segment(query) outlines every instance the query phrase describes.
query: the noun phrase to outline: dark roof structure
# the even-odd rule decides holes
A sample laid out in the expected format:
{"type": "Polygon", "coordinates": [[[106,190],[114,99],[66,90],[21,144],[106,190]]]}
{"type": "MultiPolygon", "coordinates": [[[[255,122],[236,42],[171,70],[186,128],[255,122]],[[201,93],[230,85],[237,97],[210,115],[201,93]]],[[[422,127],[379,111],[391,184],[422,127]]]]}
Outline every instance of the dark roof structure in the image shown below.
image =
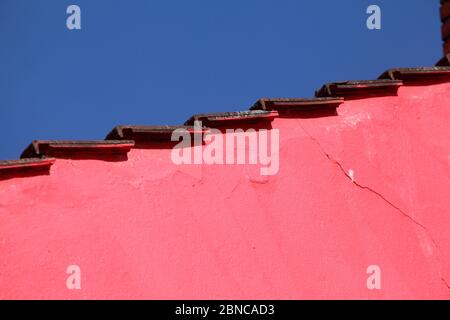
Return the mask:
{"type": "Polygon", "coordinates": [[[24,151],[21,156],[21,160],[9,161],[0,161],[0,179],[25,170],[39,174],[50,168],[57,158],[88,158],[109,159],[120,156],[125,160],[124,156],[133,148],[139,147],[143,143],[152,143],[171,142],[171,135],[174,130],[182,128],[195,133],[194,121],[202,121],[203,126],[202,133],[206,132],[209,127],[240,127],[247,124],[264,123],[269,123],[275,118],[286,112],[300,112],[314,117],[317,111],[334,111],[346,100],[374,97],[396,95],[399,87],[406,85],[425,84],[444,82],[450,81],[450,54],[441,59],[435,67],[397,68],[388,70],[375,80],[336,82],[326,84],[316,91],[316,98],[266,98],[258,100],[248,111],[199,114],[193,116],[180,126],[140,126],[124,125],[115,127],[103,140],[90,141],[64,140],[38,140],[31,143],[24,151]]]}
{"type": "Polygon", "coordinates": [[[67,156],[90,155],[115,155],[126,154],[134,145],[134,141],[103,140],[95,141],[85,141],[43,140],[38,140],[31,143],[24,151],[21,156],[22,159],[33,158],[59,157],[63,158],[67,156]]]}
{"type": "Polygon", "coordinates": [[[445,56],[440,60],[438,62],[436,65],[437,66],[450,66],[450,54],[448,54],[445,56]]]}
{"type": "MultiPolygon", "coordinates": [[[[106,137],[105,140],[130,140],[142,142],[164,142],[170,140],[173,131],[179,129],[184,129],[193,134],[200,130],[192,126],[142,126],[123,125],[115,127],[106,137]]],[[[199,132],[204,133],[206,130],[206,128],[202,128],[199,132]]]]}
{"type": "Polygon", "coordinates": [[[441,0],[441,8],[440,13],[442,24],[442,37],[444,44],[444,55],[446,55],[450,54],[450,0],[441,0]]]}
{"type": "Polygon", "coordinates": [[[255,110],[276,111],[280,113],[288,111],[293,111],[304,112],[316,110],[333,109],[339,108],[337,107],[344,102],[344,98],[326,97],[320,98],[278,98],[272,99],[266,98],[258,100],[249,110],[255,110]]]}
{"type": "Polygon", "coordinates": [[[345,100],[384,96],[395,96],[400,86],[437,83],[450,81],[450,0],[441,0],[442,37],[444,44],[444,57],[433,67],[398,68],[390,69],[381,74],[377,80],[334,82],[323,85],[315,94],[315,98],[266,98],[258,100],[248,111],[199,114],[193,116],[180,126],[117,126],[106,136],[105,140],[95,141],[76,141],[40,140],[32,142],[24,151],[21,156],[21,160],[9,161],[0,161],[0,179],[10,176],[22,171],[41,173],[43,169],[47,171],[57,158],[93,158],[110,159],[117,157],[124,160],[131,148],[138,148],[144,143],[153,143],[170,142],[172,132],[180,127],[193,133],[197,130],[193,127],[195,121],[202,121],[202,133],[210,127],[239,127],[243,125],[259,123],[269,124],[274,118],[282,116],[286,113],[294,112],[294,116],[307,114],[312,117],[321,116],[321,112],[335,111],[345,100]]]}
{"type": "Polygon", "coordinates": [[[239,123],[247,123],[245,124],[260,122],[271,122],[274,118],[278,116],[278,111],[254,110],[249,111],[229,112],[218,113],[204,114],[198,114],[193,116],[186,121],[185,125],[193,125],[197,121],[201,121],[203,125],[212,127],[228,125],[232,124],[235,125],[239,123]]]}

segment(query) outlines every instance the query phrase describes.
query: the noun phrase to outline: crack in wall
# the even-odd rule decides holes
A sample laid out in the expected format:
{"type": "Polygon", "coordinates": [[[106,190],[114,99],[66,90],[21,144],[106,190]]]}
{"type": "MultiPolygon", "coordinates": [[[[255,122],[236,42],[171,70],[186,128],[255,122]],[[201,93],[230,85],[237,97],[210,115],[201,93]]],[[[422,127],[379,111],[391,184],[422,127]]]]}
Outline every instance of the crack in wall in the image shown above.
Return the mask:
{"type": "Polygon", "coordinates": [[[449,289],[450,291],[450,286],[444,277],[441,276],[440,280],[444,283],[448,290],[449,289]]]}
{"type": "MultiPolygon", "coordinates": [[[[327,152],[325,150],[322,146],[320,142],[315,138],[303,127],[301,123],[297,120],[298,125],[303,131],[319,148],[329,161],[336,165],[345,176],[356,186],[361,189],[366,190],[372,193],[389,205],[402,215],[413,223],[421,228],[432,242],[435,248],[438,253],[440,251],[435,240],[431,235],[428,229],[422,224],[404,211],[390,201],[386,198],[380,193],[373,189],[367,186],[364,186],[355,181],[355,179],[344,169],[343,165],[327,152]]],[[[446,287],[450,290],[450,285],[442,275],[439,271],[440,280],[444,283],[446,287]]],[[[443,264],[439,257],[437,258],[441,265],[441,270],[443,264]]]]}

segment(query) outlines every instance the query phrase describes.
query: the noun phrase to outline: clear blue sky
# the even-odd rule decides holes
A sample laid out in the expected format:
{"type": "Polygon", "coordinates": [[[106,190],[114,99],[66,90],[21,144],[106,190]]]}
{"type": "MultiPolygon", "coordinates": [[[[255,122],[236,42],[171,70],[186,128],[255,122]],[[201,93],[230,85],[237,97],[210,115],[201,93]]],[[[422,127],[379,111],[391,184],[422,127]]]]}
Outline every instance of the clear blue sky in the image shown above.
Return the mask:
{"type": "Polygon", "coordinates": [[[0,142],[0,159],[15,159],[33,139],[102,139],[117,124],[151,125],[181,124],[194,113],[244,110],[260,97],[311,97],[316,89],[326,82],[344,80],[374,79],[386,68],[433,65],[442,55],[438,0],[307,0],[70,0],[0,0],[0,115],[2,135],[0,142]],[[373,3],[382,8],[382,30],[372,32],[366,28],[366,8],[373,3]],[[66,28],[66,9],[71,3],[81,6],[82,30],[70,31],[66,28]]]}

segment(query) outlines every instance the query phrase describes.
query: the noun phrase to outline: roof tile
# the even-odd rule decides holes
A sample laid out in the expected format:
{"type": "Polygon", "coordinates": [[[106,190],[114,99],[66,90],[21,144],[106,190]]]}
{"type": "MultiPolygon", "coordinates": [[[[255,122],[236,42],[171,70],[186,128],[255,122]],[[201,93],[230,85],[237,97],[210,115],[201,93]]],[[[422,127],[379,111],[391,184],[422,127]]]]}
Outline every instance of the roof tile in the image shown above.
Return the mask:
{"type": "Polygon", "coordinates": [[[442,38],[444,41],[450,38],[450,19],[447,19],[442,25],[441,31],[442,33],[442,38]]]}
{"type": "Polygon", "coordinates": [[[339,82],[328,83],[316,92],[316,97],[343,97],[347,99],[360,98],[375,96],[381,96],[396,95],[399,87],[404,83],[399,80],[393,80],[381,79],[379,80],[353,81],[339,82]]]}
{"type": "Polygon", "coordinates": [[[336,109],[344,102],[344,98],[330,97],[326,97],[322,98],[278,98],[272,99],[266,98],[258,100],[249,110],[255,110],[276,111],[280,112],[287,111],[309,111],[329,109],[336,109]]]}
{"type": "Polygon", "coordinates": [[[450,81],[450,67],[440,66],[434,67],[428,67],[406,68],[396,68],[385,71],[382,75],[380,75],[379,79],[402,80],[406,84],[413,82],[433,81],[434,82],[450,81]]]}
{"type": "MultiPolygon", "coordinates": [[[[106,140],[133,140],[137,142],[160,142],[171,141],[171,137],[174,130],[179,129],[184,129],[193,133],[195,133],[197,129],[192,126],[133,126],[124,125],[116,127],[107,135],[106,140]]],[[[208,129],[204,128],[200,131],[203,133],[208,129]]]]}
{"type": "Polygon", "coordinates": [[[449,53],[440,60],[437,62],[436,66],[450,66],[450,53],[449,53]]]}
{"type": "Polygon", "coordinates": [[[445,20],[450,18],[450,1],[445,1],[447,2],[442,2],[442,5],[440,10],[441,18],[442,21],[446,21],[445,20]]]}
{"type": "Polygon", "coordinates": [[[21,156],[22,159],[27,158],[39,158],[47,156],[54,157],[64,157],[68,155],[83,155],[87,154],[100,156],[103,155],[113,155],[126,154],[134,145],[134,141],[100,140],[90,141],[74,140],[37,140],[30,144],[24,151],[21,156]]]}
{"type": "Polygon", "coordinates": [[[48,172],[50,168],[56,160],[53,158],[27,158],[29,159],[14,160],[4,161],[0,161],[0,179],[10,178],[12,176],[17,176],[22,173],[27,173],[32,175],[37,174],[44,172],[48,172]]]}
{"type": "Polygon", "coordinates": [[[22,168],[40,167],[45,166],[50,166],[55,162],[55,158],[26,158],[28,159],[12,160],[0,161],[0,170],[8,170],[22,168]]]}
{"type": "Polygon", "coordinates": [[[211,127],[223,126],[241,124],[245,124],[264,121],[269,122],[273,121],[274,118],[278,116],[278,112],[274,111],[256,110],[249,110],[251,111],[228,112],[220,113],[202,114],[198,114],[193,116],[186,121],[185,125],[193,125],[195,121],[201,121],[204,126],[211,127]]]}

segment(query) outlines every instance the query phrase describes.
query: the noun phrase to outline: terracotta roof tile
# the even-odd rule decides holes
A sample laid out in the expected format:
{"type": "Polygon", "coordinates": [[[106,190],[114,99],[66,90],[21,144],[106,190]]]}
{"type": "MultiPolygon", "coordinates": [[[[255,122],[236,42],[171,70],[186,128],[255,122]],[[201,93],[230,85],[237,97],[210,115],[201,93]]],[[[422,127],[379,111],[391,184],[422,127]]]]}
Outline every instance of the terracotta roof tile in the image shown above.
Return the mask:
{"type": "MultiPolygon", "coordinates": [[[[184,129],[189,131],[195,134],[195,128],[192,126],[133,126],[124,125],[115,127],[107,136],[105,140],[131,140],[143,142],[152,142],[170,141],[171,139],[172,132],[177,129],[184,129]]],[[[200,132],[205,132],[208,128],[203,128],[200,132]]]]}
{"type": "Polygon", "coordinates": [[[316,97],[343,97],[347,99],[361,98],[375,96],[387,96],[396,95],[398,88],[404,83],[399,80],[393,80],[383,79],[381,80],[350,81],[328,83],[316,92],[316,97]]]}
{"type": "Polygon", "coordinates": [[[448,19],[450,18],[450,1],[444,1],[446,2],[441,2],[442,4],[440,11],[441,19],[443,22],[448,19]]]}
{"type": "Polygon", "coordinates": [[[338,108],[340,104],[344,103],[344,98],[328,97],[323,98],[278,98],[272,99],[266,98],[258,100],[249,110],[257,110],[276,111],[280,112],[287,111],[308,111],[328,109],[334,109],[338,108]]]}
{"type": "Polygon", "coordinates": [[[0,180],[6,179],[23,175],[27,175],[27,176],[45,173],[48,173],[50,168],[56,160],[53,158],[29,158],[27,159],[16,160],[6,161],[0,161],[0,180]]]}
{"type": "Polygon", "coordinates": [[[134,141],[99,140],[93,141],[75,141],[71,140],[67,141],[61,140],[37,140],[30,144],[24,151],[21,156],[21,158],[36,158],[48,156],[53,157],[59,157],[83,155],[113,155],[126,154],[134,145],[134,141]]]}
{"type": "Polygon", "coordinates": [[[1,172],[8,170],[24,168],[39,167],[48,167],[52,165],[55,161],[55,159],[53,158],[26,158],[28,159],[12,160],[0,161],[0,168],[1,172]]]}
{"type": "Polygon", "coordinates": [[[186,121],[185,125],[193,125],[195,121],[202,121],[203,126],[211,127],[215,127],[229,125],[233,125],[245,123],[247,124],[256,122],[267,121],[271,122],[274,118],[278,116],[278,112],[274,111],[254,110],[249,111],[229,112],[220,113],[200,114],[195,115],[186,121]]]}
{"type": "Polygon", "coordinates": [[[450,66],[450,53],[449,53],[437,62],[436,66],[450,66]]]}
{"type": "Polygon", "coordinates": [[[406,68],[396,68],[385,71],[382,75],[380,75],[379,79],[402,80],[405,85],[412,82],[426,82],[430,81],[435,82],[443,82],[450,81],[450,67],[440,66],[434,67],[428,67],[406,68]]]}
{"type": "Polygon", "coordinates": [[[441,31],[442,33],[442,39],[445,41],[449,39],[450,37],[450,19],[447,19],[442,25],[441,31]]]}
{"type": "Polygon", "coordinates": [[[440,12],[442,24],[441,33],[442,31],[442,39],[444,43],[443,46],[444,51],[444,55],[450,54],[450,1],[448,0],[441,0],[441,7],[440,12]]]}

